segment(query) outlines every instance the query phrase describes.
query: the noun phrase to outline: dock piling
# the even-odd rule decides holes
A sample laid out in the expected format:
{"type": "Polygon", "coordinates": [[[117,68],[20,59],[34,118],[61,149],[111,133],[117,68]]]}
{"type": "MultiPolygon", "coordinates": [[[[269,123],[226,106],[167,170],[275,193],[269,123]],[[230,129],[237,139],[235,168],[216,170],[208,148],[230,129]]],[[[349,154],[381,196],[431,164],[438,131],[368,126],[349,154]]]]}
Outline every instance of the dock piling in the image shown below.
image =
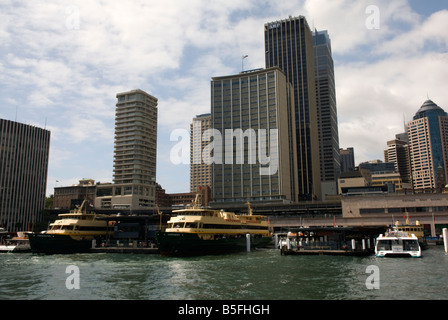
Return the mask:
{"type": "Polygon", "coordinates": [[[448,253],[448,230],[447,228],[443,228],[443,239],[445,252],[448,253]]]}
{"type": "Polygon", "coordinates": [[[247,252],[250,252],[251,250],[250,245],[251,247],[250,241],[251,243],[250,234],[246,234],[246,246],[247,252]]]}

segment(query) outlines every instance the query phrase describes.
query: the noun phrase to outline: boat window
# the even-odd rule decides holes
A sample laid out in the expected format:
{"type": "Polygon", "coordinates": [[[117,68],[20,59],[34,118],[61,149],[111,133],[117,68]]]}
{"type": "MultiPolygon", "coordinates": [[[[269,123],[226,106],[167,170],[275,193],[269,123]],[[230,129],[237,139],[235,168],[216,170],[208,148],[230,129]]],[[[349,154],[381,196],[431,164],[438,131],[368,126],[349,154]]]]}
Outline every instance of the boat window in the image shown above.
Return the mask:
{"type": "Polygon", "coordinates": [[[391,250],[391,240],[379,240],[377,245],[377,249],[381,251],[386,250],[391,250]]]}
{"type": "Polygon", "coordinates": [[[419,249],[419,247],[418,240],[403,240],[403,246],[404,250],[409,251],[418,251],[419,249]]]}
{"type": "Polygon", "coordinates": [[[197,228],[197,223],[186,223],[185,226],[185,228],[197,228]]]}

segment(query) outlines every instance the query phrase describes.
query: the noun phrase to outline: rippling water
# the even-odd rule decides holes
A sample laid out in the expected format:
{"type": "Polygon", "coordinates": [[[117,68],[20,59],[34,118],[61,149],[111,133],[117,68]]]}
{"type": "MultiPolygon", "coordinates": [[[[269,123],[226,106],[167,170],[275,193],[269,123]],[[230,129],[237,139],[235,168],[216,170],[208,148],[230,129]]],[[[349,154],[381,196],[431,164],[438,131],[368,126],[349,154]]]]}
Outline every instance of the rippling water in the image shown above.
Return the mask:
{"type": "Polygon", "coordinates": [[[420,259],[400,259],[368,257],[308,256],[282,256],[276,249],[266,249],[253,252],[218,256],[210,256],[187,258],[170,258],[157,255],[113,254],[38,255],[29,253],[0,255],[0,299],[44,299],[84,299],[183,300],[223,299],[230,300],[339,299],[448,299],[448,256],[441,247],[433,247],[423,252],[424,256],[420,259]],[[379,271],[379,289],[368,289],[365,284],[370,274],[365,272],[369,265],[377,266],[379,271]],[[79,289],[67,289],[66,280],[73,274],[66,272],[68,266],[75,266],[79,268],[79,289]]]}

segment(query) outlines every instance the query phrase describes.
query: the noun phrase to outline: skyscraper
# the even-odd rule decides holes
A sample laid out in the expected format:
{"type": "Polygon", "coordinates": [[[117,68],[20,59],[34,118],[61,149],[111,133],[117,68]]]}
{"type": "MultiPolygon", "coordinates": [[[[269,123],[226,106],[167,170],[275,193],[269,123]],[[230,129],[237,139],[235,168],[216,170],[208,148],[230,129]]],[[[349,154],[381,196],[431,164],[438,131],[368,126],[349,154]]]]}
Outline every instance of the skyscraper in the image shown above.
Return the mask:
{"type": "Polygon", "coordinates": [[[212,120],[214,133],[213,140],[213,176],[212,197],[215,202],[296,201],[296,171],[295,128],[292,89],[283,72],[277,67],[249,71],[234,75],[212,78],[211,89],[212,120]]]}
{"type": "Polygon", "coordinates": [[[139,89],[138,89],[117,94],[115,126],[114,167],[114,175],[113,184],[98,185],[95,206],[99,208],[105,208],[139,210],[155,208],[156,155],[157,151],[157,98],[139,89]]]}
{"type": "Polygon", "coordinates": [[[339,141],[335,84],[334,68],[331,47],[331,41],[327,31],[319,31],[315,30],[313,33],[314,49],[314,61],[316,88],[317,108],[317,117],[319,137],[320,165],[321,181],[336,181],[339,177],[341,171],[341,167],[339,149],[339,141]]]}
{"type": "Polygon", "coordinates": [[[408,131],[413,185],[414,189],[437,188],[443,187],[447,183],[446,179],[447,175],[448,162],[448,114],[440,107],[428,98],[414,116],[412,121],[408,122],[408,131]]]}
{"type": "Polygon", "coordinates": [[[340,149],[341,167],[341,172],[349,172],[354,170],[355,169],[355,165],[354,148],[350,147],[351,148],[344,149],[340,149]]]}
{"type": "Polygon", "coordinates": [[[29,125],[19,123],[12,121],[0,119],[0,226],[6,228],[9,232],[28,230],[32,225],[41,220],[40,211],[44,209],[45,203],[47,177],[50,142],[50,131],[29,125]]]}
{"type": "Polygon", "coordinates": [[[393,162],[395,166],[395,170],[399,173],[403,183],[403,187],[409,189],[411,188],[411,172],[409,150],[409,143],[407,138],[407,134],[397,134],[394,140],[387,141],[387,149],[384,150],[384,154],[385,162],[393,162]]]}
{"type": "Polygon", "coordinates": [[[264,27],[266,68],[277,66],[285,73],[287,80],[293,85],[296,137],[298,191],[299,200],[308,200],[321,197],[320,159],[319,154],[318,128],[314,63],[313,35],[304,16],[290,17],[288,19],[266,23],[264,27]]]}
{"type": "Polygon", "coordinates": [[[211,187],[212,183],[212,166],[203,162],[202,159],[202,150],[206,147],[207,143],[206,141],[202,141],[202,137],[208,129],[212,129],[211,120],[211,113],[196,116],[193,120],[190,126],[190,192],[198,192],[199,187],[204,187],[206,186],[211,187]]]}

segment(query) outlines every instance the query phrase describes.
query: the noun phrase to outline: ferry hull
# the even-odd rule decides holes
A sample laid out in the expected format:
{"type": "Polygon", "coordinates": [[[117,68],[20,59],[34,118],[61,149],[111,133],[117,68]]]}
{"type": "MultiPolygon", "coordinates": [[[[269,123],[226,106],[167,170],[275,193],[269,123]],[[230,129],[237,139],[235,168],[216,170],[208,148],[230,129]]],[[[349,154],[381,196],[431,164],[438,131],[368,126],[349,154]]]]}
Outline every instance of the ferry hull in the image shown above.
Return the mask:
{"type": "Polygon", "coordinates": [[[76,240],[68,235],[44,234],[28,234],[31,250],[34,253],[57,254],[75,253],[79,253],[88,252],[92,244],[92,240],[76,240]]]}
{"type": "Polygon", "coordinates": [[[398,258],[421,258],[421,253],[409,253],[405,252],[403,253],[378,253],[377,252],[376,257],[381,257],[398,258]]]}
{"type": "MultiPolygon", "coordinates": [[[[191,233],[167,232],[159,232],[157,235],[157,243],[161,254],[167,256],[192,256],[231,253],[245,251],[247,250],[247,243],[246,236],[242,235],[236,238],[231,236],[221,237],[219,239],[207,240],[201,239],[197,234],[191,233]]],[[[272,241],[272,237],[259,237],[255,236],[250,238],[251,249],[264,247],[272,241]]]]}

